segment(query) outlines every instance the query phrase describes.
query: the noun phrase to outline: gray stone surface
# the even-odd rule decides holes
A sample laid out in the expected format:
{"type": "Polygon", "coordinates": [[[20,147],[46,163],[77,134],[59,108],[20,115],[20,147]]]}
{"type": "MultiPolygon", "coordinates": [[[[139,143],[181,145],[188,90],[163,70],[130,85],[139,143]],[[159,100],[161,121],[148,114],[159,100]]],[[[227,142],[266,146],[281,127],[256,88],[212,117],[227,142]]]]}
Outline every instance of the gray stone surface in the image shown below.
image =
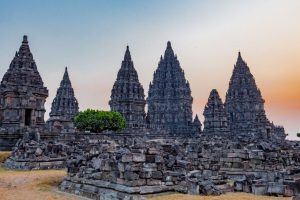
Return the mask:
{"type": "Polygon", "coordinates": [[[50,117],[47,121],[47,125],[50,131],[55,132],[74,132],[75,130],[74,122],[74,117],[78,114],[79,110],[78,103],[77,99],[75,98],[74,91],[72,87],[67,68],[66,66],[62,81],[60,82],[60,86],[57,90],[57,92],[52,104],[50,115],[50,117]]]}
{"type": "Polygon", "coordinates": [[[125,117],[128,128],[138,128],[145,127],[145,116],[146,118],[145,109],[145,103],[146,105],[145,99],[144,90],[140,82],[139,83],[138,75],[136,71],[130,54],[129,47],[127,46],[124,58],[122,62],[121,67],[118,73],[117,78],[113,86],[111,93],[111,99],[109,102],[110,107],[112,111],[116,111],[121,113],[125,117]]]}
{"type": "Polygon", "coordinates": [[[204,128],[203,132],[204,134],[217,133],[227,133],[229,132],[227,118],[223,103],[217,91],[218,90],[213,89],[210,94],[208,101],[204,109],[204,113],[203,114],[205,118],[204,123],[204,128]]]}
{"type": "Polygon", "coordinates": [[[159,62],[158,67],[154,73],[152,81],[149,86],[148,99],[147,97],[148,108],[147,119],[149,123],[151,128],[160,129],[166,129],[175,134],[182,134],[191,133],[192,125],[193,121],[192,116],[192,105],[193,99],[191,93],[189,82],[185,78],[184,72],[181,67],[176,55],[174,53],[170,42],[168,42],[164,55],[159,62]]]}
{"type": "Polygon", "coordinates": [[[45,125],[44,118],[45,109],[44,105],[48,95],[48,91],[43,82],[39,73],[28,44],[27,36],[25,35],[19,49],[16,53],[7,71],[3,77],[0,86],[0,123],[2,128],[0,131],[1,138],[7,137],[7,140],[2,139],[0,146],[5,147],[1,150],[10,150],[17,141],[17,140],[21,138],[24,132],[27,127],[41,129],[45,125]]]}
{"type": "Polygon", "coordinates": [[[276,126],[269,121],[266,116],[264,106],[265,101],[262,97],[261,92],[258,88],[255,81],[254,77],[251,73],[249,68],[246,62],[242,58],[239,52],[237,61],[234,67],[232,75],[230,81],[228,90],[226,94],[225,107],[229,123],[230,131],[236,134],[254,134],[259,135],[262,137],[273,139],[273,138],[280,139],[284,139],[286,136],[283,127],[276,126]]]}

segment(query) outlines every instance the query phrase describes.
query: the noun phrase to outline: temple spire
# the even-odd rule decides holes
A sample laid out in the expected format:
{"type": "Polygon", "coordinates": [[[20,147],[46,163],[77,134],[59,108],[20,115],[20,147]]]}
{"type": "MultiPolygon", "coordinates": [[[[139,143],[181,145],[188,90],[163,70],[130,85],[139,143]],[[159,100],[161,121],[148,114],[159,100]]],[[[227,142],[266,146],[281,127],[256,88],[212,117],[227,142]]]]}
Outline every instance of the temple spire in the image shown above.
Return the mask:
{"type": "Polygon", "coordinates": [[[141,127],[145,126],[145,117],[146,115],[144,110],[145,104],[144,94],[144,90],[140,82],[139,83],[138,75],[134,67],[133,60],[132,62],[130,53],[129,48],[127,45],[125,54],[119,72],[118,70],[117,78],[115,82],[111,91],[111,99],[109,102],[110,107],[112,111],[116,111],[121,113],[126,119],[127,127],[141,127]]]}
{"type": "Polygon", "coordinates": [[[164,56],[160,61],[156,70],[154,73],[153,78],[152,85],[150,85],[148,92],[148,112],[150,127],[159,129],[163,128],[175,134],[188,134],[192,133],[191,128],[193,123],[192,114],[192,104],[193,100],[189,84],[186,80],[184,73],[177,59],[175,58],[173,50],[170,42],[168,41],[164,56]]]}
{"type": "Polygon", "coordinates": [[[247,133],[257,133],[262,134],[266,133],[270,131],[270,124],[266,116],[264,108],[264,100],[262,97],[261,93],[256,84],[254,77],[251,73],[249,68],[246,62],[242,59],[240,51],[239,53],[236,64],[235,64],[230,81],[228,90],[226,94],[225,107],[230,129],[230,131],[238,134],[247,133]]]}
{"type": "Polygon", "coordinates": [[[24,34],[23,39],[22,43],[24,44],[27,44],[28,43],[28,39],[27,35],[25,35],[24,34]]]}
{"type": "Polygon", "coordinates": [[[169,60],[174,59],[175,55],[174,56],[174,52],[172,48],[171,43],[169,40],[167,43],[167,47],[165,51],[164,58],[165,60],[169,60]]]}
{"type": "Polygon", "coordinates": [[[213,89],[210,93],[207,104],[206,104],[203,115],[204,115],[205,119],[204,124],[204,129],[203,131],[205,134],[210,133],[223,133],[228,131],[227,124],[227,118],[223,103],[216,89],[213,89]]]}
{"type": "Polygon", "coordinates": [[[131,55],[129,50],[129,46],[127,45],[126,47],[126,51],[124,57],[124,62],[126,60],[127,61],[131,61],[131,55]]]}
{"type": "Polygon", "coordinates": [[[71,84],[69,76],[67,67],[65,67],[65,70],[62,81],[61,82],[61,86],[64,85],[70,85],[71,87],[71,84]]]}
{"type": "Polygon", "coordinates": [[[0,123],[2,127],[14,125],[17,130],[18,125],[20,127],[28,126],[37,127],[41,127],[45,124],[44,120],[44,116],[45,110],[44,103],[48,95],[48,91],[43,82],[41,77],[39,73],[35,62],[29,48],[28,39],[24,34],[22,42],[19,49],[16,53],[10,64],[9,68],[3,77],[0,86],[0,94],[1,102],[11,102],[10,104],[0,105],[0,123]],[[13,95],[9,97],[7,94],[13,95]],[[5,112],[1,112],[5,109],[5,112]],[[29,112],[26,114],[24,113],[29,112]]]}
{"type": "Polygon", "coordinates": [[[74,128],[73,120],[76,115],[79,111],[77,99],[75,98],[74,91],[72,87],[68,72],[67,67],[65,67],[63,78],[60,83],[60,87],[57,90],[56,96],[53,101],[52,104],[49,120],[47,122],[49,126],[50,130],[60,130],[58,129],[57,125],[58,123],[60,127],[62,124],[64,128],[69,130],[73,130],[74,128]]]}

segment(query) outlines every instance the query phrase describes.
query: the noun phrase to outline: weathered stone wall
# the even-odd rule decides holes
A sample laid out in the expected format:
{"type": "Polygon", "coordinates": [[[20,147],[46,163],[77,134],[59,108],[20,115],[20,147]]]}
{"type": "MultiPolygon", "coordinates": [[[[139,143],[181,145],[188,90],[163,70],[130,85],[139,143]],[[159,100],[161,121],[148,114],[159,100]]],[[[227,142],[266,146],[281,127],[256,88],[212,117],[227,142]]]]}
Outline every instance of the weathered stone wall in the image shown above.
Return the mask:
{"type": "Polygon", "coordinates": [[[141,195],[171,191],[175,191],[193,194],[218,194],[228,191],[238,191],[251,192],[255,194],[291,196],[298,193],[300,165],[300,157],[299,144],[290,142],[272,143],[256,138],[212,136],[208,137],[203,135],[198,138],[187,139],[181,138],[149,139],[136,136],[132,138],[125,139],[117,136],[110,137],[106,134],[101,136],[101,139],[86,137],[77,140],[77,145],[74,144],[67,162],[68,176],[61,185],[59,189],[86,196],[99,197],[104,189],[115,191],[114,195],[141,195]]]}

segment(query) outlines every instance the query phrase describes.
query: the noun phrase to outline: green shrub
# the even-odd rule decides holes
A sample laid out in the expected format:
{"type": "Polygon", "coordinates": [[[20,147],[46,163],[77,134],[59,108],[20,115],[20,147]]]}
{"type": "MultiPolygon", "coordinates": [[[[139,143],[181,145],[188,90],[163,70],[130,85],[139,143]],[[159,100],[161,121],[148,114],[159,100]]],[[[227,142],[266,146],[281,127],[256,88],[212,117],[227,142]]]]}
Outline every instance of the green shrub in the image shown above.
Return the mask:
{"type": "Polygon", "coordinates": [[[297,137],[300,137],[300,133],[297,133],[297,137]]]}
{"type": "Polygon", "coordinates": [[[114,131],[119,130],[125,128],[126,124],[124,117],[119,113],[117,112],[103,111],[88,109],[86,110],[81,112],[76,116],[74,121],[77,128],[81,131],[88,131],[98,133],[105,130],[112,130],[114,131]]]}

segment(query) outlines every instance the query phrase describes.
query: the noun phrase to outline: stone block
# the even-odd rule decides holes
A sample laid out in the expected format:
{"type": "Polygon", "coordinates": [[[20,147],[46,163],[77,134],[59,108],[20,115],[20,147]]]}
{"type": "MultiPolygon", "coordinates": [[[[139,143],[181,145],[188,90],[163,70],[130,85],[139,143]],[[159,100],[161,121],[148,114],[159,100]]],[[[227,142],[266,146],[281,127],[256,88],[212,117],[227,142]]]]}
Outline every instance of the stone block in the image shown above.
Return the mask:
{"type": "Polygon", "coordinates": [[[145,162],[146,161],[146,157],[145,154],[133,154],[132,157],[133,162],[145,162]]]}
{"type": "Polygon", "coordinates": [[[127,180],[131,181],[134,180],[138,180],[139,178],[139,174],[138,174],[134,172],[129,171],[125,171],[124,174],[124,179],[127,180]]]}
{"type": "Polygon", "coordinates": [[[147,179],[146,184],[150,186],[157,185],[161,185],[161,180],[155,179],[147,179]]]}
{"type": "Polygon", "coordinates": [[[133,161],[133,157],[132,154],[124,154],[122,157],[121,161],[125,163],[128,162],[132,162],[133,161]]]}
{"type": "Polygon", "coordinates": [[[267,193],[267,188],[268,188],[266,184],[253,184],[252,187],[252,193],[256,195],[266,195],[267,193]]]}

